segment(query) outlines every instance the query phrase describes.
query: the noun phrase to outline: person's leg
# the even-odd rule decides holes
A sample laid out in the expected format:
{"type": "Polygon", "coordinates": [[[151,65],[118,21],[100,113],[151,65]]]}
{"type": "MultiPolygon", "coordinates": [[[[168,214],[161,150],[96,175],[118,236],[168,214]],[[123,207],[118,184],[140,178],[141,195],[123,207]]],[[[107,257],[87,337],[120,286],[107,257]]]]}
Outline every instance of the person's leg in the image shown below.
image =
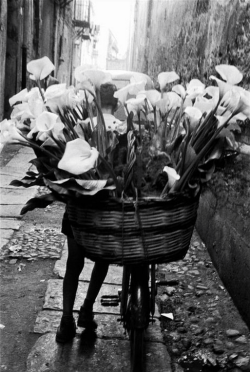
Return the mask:
{"type": "Polygon", "coordinates": [[[68,245],[68,257],[66,267],[66,271],[63,283],[63,314],[60,325],[57,331],[56,337],[56,341],[59,342],[64,343],[71,340],[75,336],[76,332],[76,328],[75,323],[73,316],[73,308],[75,300],[78,284],[79,276],[84,266],[84,249],[76,243],[74,239],[70,237],[67,237],[68,245]]]}
{"type": "Polygon", "coordinates": [[[84,249],[76,243],[74,239],[68,237],[68,257],[67,262],[66,271],[63,283],[63,316],[72,316],[75,299],[78,286],[79,277],[81,273],[84,266],[84,249]]]}
{"type": "Polygon", "coordinates": [[[93,313],[93,305],[100,290],[108,271],[109,265],[105,262],[96,262],[92,271],[91,277],[85,300],[83,305],[80,309],[80,311],[77,325],[80,327],[91,328],[96,328],[97,326],[96,322],[92,319],[94,318],[93,313]]]}

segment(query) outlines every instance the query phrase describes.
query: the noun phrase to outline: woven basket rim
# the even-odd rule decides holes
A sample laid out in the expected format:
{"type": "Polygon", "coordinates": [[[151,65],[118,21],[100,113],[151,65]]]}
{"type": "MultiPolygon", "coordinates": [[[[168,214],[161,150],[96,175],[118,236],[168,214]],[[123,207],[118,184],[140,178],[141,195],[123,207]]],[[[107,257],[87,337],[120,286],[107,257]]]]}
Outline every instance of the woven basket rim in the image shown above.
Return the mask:
{"type": "Polygon", "coordinates": [[[194,202],[199,199],[201,193],[198,193],[194,196],[189,193],[185,192],[174,193],[168,194],[163,197],[151,195],[139,197],[137,199],[131,198],[133,197],[119,198],[114,196],[110,196],[105,198],[101,197],[97,194],[91,196],[87,195],[82,195],[77,198],[70,198],[69,203],[77,204],[78,205],[81,200],[87,201],[88,203],[97,201],[101,203],[113,203],[129,205],[134,205],[135,203],[139,204],[150,203],[164,203],[176,201],[185,200],[184,199],[190,202],[194,202]]]}

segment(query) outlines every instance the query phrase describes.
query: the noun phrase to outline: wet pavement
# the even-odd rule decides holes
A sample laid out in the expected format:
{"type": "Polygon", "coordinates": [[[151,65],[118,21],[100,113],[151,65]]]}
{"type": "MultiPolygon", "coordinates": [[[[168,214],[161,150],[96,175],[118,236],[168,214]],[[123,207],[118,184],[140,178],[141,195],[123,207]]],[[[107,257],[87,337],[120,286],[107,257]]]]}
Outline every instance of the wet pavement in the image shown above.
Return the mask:
{"type": "MultiPolygon", "coordinates": [[[[55,331],[59,324],[62,311],[62,283],[65,271],[67,252],[65,245],[65,238],[58,229],[43,227],[36,225],[24,225],[19,214],[23,204],[30,198],[40,191],[36,188],[28,189],[7,186],[12,179],[24,175],[29,160],[34,156],[23,150],[1,170],[1,244],[0,257],[10,264],[22,268],[20,262],[41,260],[51,258],[56,260],[54,270],[56,278],[48,281],[43,307],[38,314],[33,329],[34,333],[41,335],[29,353],[26,372],[103,371],[129,371],[129,341],[119,320],[119,307],[102,307],[100,299],[103,294],[117,294],[120,285],[122,267],[112,265],[94,309],[99,326],[96,333],[89,334],[78,328],[76,337],[73,342],[63,346],[55,343],[55,331]]],[[[192,239],[190,249],[184,260],[158,266],[157,279],[166,283],[159,286],[157,300],[159,311],[156,315],[156,322],[149,327],[146,338],[146,355],[147,371],[171,371],[175,372],[188,371],[250,371],[250,334],[216,272],[204,245],[195,230],[192,239]]],[[[74,312],[76,318],[84,297],[93,262],[87,261],[80,280],[74,312]]],[[[54,208],[56,214],[58,205],[47,208],[54,208]]]]}

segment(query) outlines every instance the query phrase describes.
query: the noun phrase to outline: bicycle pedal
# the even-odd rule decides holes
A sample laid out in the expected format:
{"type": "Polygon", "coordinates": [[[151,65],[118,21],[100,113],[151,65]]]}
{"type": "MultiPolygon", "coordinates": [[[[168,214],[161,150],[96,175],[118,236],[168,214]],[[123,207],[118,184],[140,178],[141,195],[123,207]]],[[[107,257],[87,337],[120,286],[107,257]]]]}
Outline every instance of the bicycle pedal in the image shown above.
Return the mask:
{"type": "Polygon", "coordinates": [[[104,306],[118,306],[119,304],[119,296],[117,295],[103,295],[101,298],[101,305],[104,306]]]}
{"type": "Polygon", "coordinates": [[[177,279],[170,279],[168,280],[158,280],[155,282],[156,286],[167,285],[174,286],[179,284],[179,280],[177,279]]]}

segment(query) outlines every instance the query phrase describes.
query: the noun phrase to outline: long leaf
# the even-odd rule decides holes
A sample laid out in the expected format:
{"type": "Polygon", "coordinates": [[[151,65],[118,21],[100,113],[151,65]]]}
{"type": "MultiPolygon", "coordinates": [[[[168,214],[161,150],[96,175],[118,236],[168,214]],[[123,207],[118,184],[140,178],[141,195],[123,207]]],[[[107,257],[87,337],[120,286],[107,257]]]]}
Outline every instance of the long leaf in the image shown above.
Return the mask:
{"type": "Polygon", "coordinates": [[[22,209],[20,213],[22,215],[37,208],[45,208],[49,205],[58,200],[63,201],[63,199],[59,198],[55,195],[53,193],[49,193],[51,194],[48,194],[33,198],[28,201],[22,209]]]}

